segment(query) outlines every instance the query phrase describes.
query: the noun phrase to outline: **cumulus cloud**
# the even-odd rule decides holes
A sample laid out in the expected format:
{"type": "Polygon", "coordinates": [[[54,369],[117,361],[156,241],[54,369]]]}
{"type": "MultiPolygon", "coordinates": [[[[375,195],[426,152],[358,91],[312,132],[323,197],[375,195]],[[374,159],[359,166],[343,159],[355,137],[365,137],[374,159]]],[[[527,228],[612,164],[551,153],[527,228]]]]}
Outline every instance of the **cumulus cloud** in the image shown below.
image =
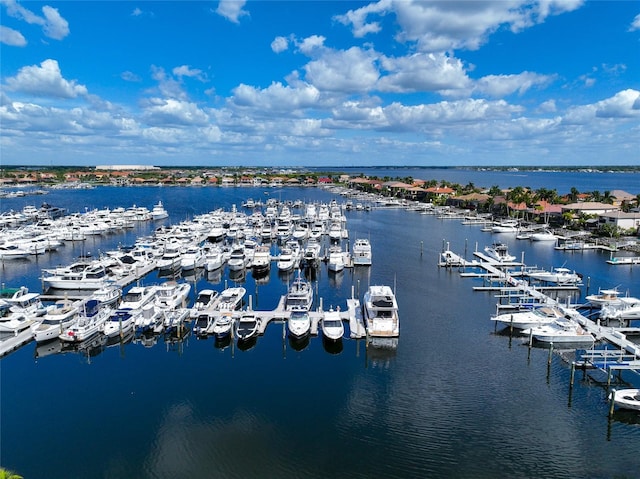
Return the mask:
{"type": "Polygon", "coordinates": [[[503,97],[517,92],[522,95],[534,86],[538,86],[542,87],[547,85],[553,81],[553,76],[542,75],[530,72],[525,72],[515,75],[490,75],[483,77],[477,81],[475,87],[480,93],[495,97],[503,97]]]}
{"type": "Polygon", "coordinates": [[[471,82],[466,73],[461,61],[443,53],[416,53],[408,56],[395,58],[381,57],[381,68],[390,73],[379,80],[377,87],[382,91],[402,92],[425,91],[438,91],[450,93],[454,91],[465,91],[470,89],[471,82]]]}
{"type": "Polygon", "coordinates": [[[45,35],[51,39],[61,40],[69,34],[69,28],[68,23],[59,13],[58,9],[46,5],[42,7],[42,16],[37,15],[24,7],[14,0],[0,0],[0,3],[6,7],[8,16],[22,20],[30,24],[35,24],[41,26],[45,35]]]}
{"type": "Polygon", "coordinates": [[[129,71],[125,71],[121,73],[120,77],[124,80],[130,82],[140,82],[141,80],[140,76],[139,76],[132,72],[129,71]]]}
{"type": "Polygon", "coordinates": [[[161,125],[179,125],[183,126],[198,125],[205,125],[208,121],[208,115],[203,111],[194,103],[169,98],[169,99],[154,98],[148,100],[142,105],[143,109],[143,118],[147,124],[156,126],[161,125]]]}
{"type": "Polygon", "coordinates": [[[322,48],[326,39],[324,36],[317,35],[313,35],[308,37],[297,43],[297,47],[299,51],[306,55],[312,55],[316,51],[322,48]]]}
{"type": "Polygon", "coordinates": [[[6,85],[11,90],[43,97],[72,98],[87,95],[87,88],[83,85],[77,84],[75,80],[69,81],[63,78],[57,60],[48,59],[44,61],[39,65],[26,66],[20,69],[17,75],[6,79],[6,85]]]}
{"type": "Polygon", "coordinates": [[[368,17],[394,14],[401,29],[396,38],[402,42],[415,42],[421,52],[440,52],[458,49],[477,49],[486,42],[489,35],[504,26],[516,32],[543,22],[550,16],[572,11],[582,6],[585,0],[542,0],[538,1],[524,0],[498,0],[451,2],[428,2],[421,0],[381,0],[334,18],[345,25],[351,25],[354,36],[359,37],[379,31],[380,27],[377,21],[370,21],[368,17]]]}
{"type": "Polygon", "coordinates": [[[361,49],[357,47],[352,47],[347,50],[341,51],[325,51],[319,58],[308,63],[304,67],[307,81],[321,91],[346,92],[360,92],[369,91],[378,81],[379,73],[375,62],[377,58],[373,52],[361,49]]]}
{"type": "Polygon", "coordinates": [[[600,101],[592,104],[582,105],[570,108],[566,113],[563,119],[564,122],[578,124],[590,124],[595,118],[606,119],[623,119],[640,118],[640,91],[632,89],[628,89],[619,92],[612,97],[600,101]]]}
{"type": "Polygon", "coordinates": [[[249,15],[249,11],[243,10],[244,5],[246,4],[246,0],[220,0],[220,1],[216,10],[216,13],[222,16],[230,21],[234,23],[239,23],[239,17],[249,15]]]}
{"type": "Polygon", "coordinates": [[[161,67],[153,65],[151,66],[152,73],[152,78],[158,82],[158,88],[161,94],[166,97],[179,99],[182,100],[186,100],[187,96],[180,82],[174,78],[166,74],[165,70],[161,67]]]}
{"type": "Polygon", "coordinates": [[[278,36],[272,41],[271,46],[272,51],[276,53],[280,53],[288,49],[288,42],[287,38],[280,36],[278,36]]]}
{"type": "Polygon", "coordinates": [[[27,41],[21,33],[15,30],[5,26],[0,25],[0,43],[2,43],[11,46],[17,46],[21,47],[26,45],[27,41]]]}
{"type": "Polygon", "coordinates": [[[243,84],[240,85],[233,90],[233,104],[243,107],[250,107],[260,109],[266,111],[286,111],[290,112],[294,110],[308,108],[317,106],[320,96],[318,89],[311,85],[307,85],[297,88],[285,86],[278,82],[273,82],[270,86],[262,90],[243,84]]]}
{"type": "Polygon", "coordinates": [[[633,20],[629,28],[629,31],[633,31],[640,30],[640,14],[638,14],[633,20]]]}

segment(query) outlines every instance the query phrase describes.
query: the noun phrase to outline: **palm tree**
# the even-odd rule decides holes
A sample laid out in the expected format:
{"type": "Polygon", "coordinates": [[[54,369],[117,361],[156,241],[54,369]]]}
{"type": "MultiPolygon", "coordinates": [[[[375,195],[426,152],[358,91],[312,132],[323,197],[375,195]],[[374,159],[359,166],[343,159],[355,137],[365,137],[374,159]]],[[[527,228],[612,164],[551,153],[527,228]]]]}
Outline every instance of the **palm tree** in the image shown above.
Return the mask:
{"type": "Polygon", "coordinates": [[[11,471],[4,468],[0,468],[0,479],[23,479],[23,476],[16,474],[11,471]]]}
{"type": "Polygon", "coordinates": [[[570,191],[569,200],[573,203],[577,201],[577,197],[579,193],[578,189],[574,187],[572,187],[570,191]]]}

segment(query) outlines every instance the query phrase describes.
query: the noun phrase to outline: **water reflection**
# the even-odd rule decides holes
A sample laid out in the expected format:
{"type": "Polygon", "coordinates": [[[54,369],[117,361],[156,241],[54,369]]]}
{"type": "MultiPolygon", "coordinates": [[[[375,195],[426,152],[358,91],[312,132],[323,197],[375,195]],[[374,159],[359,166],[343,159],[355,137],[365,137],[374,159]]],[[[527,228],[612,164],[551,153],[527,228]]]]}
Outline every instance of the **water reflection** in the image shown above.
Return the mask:
{"type": "Polygon", "coordinates": [[[342,339],[336,341],[328,339],[323,336],[322,339],[323,346],[325,351],[330,354],[335,355],[342,353],[344,347],[342,339]]]}

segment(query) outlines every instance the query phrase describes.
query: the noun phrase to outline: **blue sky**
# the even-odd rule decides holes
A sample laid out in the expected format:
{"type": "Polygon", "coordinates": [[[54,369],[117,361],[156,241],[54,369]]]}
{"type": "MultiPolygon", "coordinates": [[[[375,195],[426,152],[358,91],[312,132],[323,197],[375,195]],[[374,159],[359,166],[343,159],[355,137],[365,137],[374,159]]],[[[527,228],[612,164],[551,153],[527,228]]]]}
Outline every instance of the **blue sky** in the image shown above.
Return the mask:
{"type": "Polygon", "coordinates": [[[640,2],[634,1],[543,0],[453,1],[382,0],[371,2],[329,1],[75,1],[47,2],[0,0],[1,93],[0,98],[0,164],[83,165],[108,164],[278,166],[353,166],[386,165],[431,166],[486,165],[640,165],[640,2]]]}

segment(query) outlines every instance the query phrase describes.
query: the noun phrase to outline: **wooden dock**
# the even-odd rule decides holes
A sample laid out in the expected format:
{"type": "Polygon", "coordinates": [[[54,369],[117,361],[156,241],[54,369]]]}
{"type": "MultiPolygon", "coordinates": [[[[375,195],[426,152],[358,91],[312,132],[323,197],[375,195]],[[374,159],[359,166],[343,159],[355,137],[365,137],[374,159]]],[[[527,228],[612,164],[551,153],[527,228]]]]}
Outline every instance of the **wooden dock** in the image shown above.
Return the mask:
{"type": "Polygon", "coordinates": [[[33,334],[30,327],[17,334],[13,336],[7,337],[0,342],[0,357],[2,357],[17,349],[33,340],[33,334]]]}

